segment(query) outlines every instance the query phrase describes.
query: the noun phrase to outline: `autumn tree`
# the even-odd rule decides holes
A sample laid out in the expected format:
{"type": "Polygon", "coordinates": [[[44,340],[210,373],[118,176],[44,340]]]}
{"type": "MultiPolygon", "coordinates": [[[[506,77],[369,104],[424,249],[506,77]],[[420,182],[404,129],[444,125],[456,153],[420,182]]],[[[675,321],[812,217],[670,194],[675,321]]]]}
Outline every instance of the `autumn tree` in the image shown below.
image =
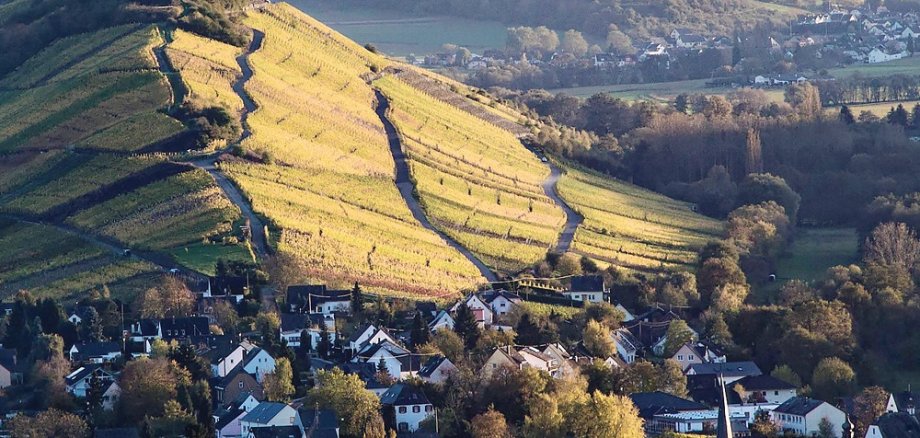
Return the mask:
{"type": "Polygon", "coordinates": [[[864,388],[853,400],[853,419],[857,436],[864,436],[869,426],[882,415],[887,412],[887,406],[890,394],[882,388],[877,386],[864,388]]]}
{"type": "Polygon", "coordinates": [[[145,417],[162,417],[165,412],[164,401],[176,399],[179,385],[188,385],[191,379],[188,372],[171,361],[164,358],[141,359],[128,362],[120,376],[119,383],[122,393],[119,400],[118,407],[119,416],[129,423],[137,423],[145,417]]]}
{"type": "Polygon", "coordinates": [[[790,85],[785,91],[784,97],[786,102],[793,106],[798,114],[805,119],[812,119],[820,117],[823,110],[819,90],[811,83],[806,82],[804,83],[790,85]]]}
{"type": "Polygon", "coordinates": [[[636,407],[628,397],[616,395],[607,395],[595,391],[588,400],[576,407],[574,416],[568,417],[569,429],[575,436],[587,438],[643,438],[645,435],[643,427],[643,420],[639,417],[636,407]]]}
{"type": "Polygon", "coordinates": [[[797,222],[798,212],[802,198],[786,182],[783,178],[766,173],[748,175],[739,186],[738,196],[736,202],[736,206],[759,204],[764,202],[773,201],[780,205],[784,210],[789,219],[789,224],[794,226],[797,222]]]}
{"type": "Polygon", "coordinates": [[[89,428],[85,421],[77,415],[52,408],[41,412],[33,417],[23,414],[17,415],[10,420],[7,426],[12,438],[85,438],[89,433],[89,428]]]}
{"type": "Polygon", "coordinates": [[[276,360],[274,371],[265,375],[263,380],[264,394],[267,400],[277,402],[290,402],[291,398],[294,394],[295,390],[293,382],[293,372],[291,364],[288,358],[281,357],[276,360]]]}
{"type": "Polygon", "coordinates": [[[486,412],[479,414],[472,418],[470,428],[472,438],[505,438],[510,437],[510,433],[508,425],[503,414],[495,410],[491,405],[486,412]]]}
{"type": "Polygon", "coordinates": [[[141,318],[185,317],[191,314],[195,303],[195,297],[184,282],[174,276],[166,276],[160,285],[149,289],[139,295],[134,304],[135,310],[141,318]]]}
{"type": "Polygon", "coordinates": [[[913,270],[920,258],[920,241],[914,231],[910,229],[903,223],[886,222],[876,227],[866,241],[864,260],[867,264],[874,264],[897,267],[906,270],[913,270]]]}
{"type": "Polygon", "coordinates": [[[757,173],[763,173],[763,164],[762,149],[759,131],[753,128],[749,128],[746,137],[746,144],[745,167],[746,173],[750,174],[757,173]]]}
{"type": "Polygon", "coordinates": [[[307,405],[317,405],[321,408],[333,410],[341,421],[342,434],[344,437],[359,438],[367,427],[372,423],[379,414],[380,402],[376,395],[365,389],[364,382],[355,374],[346,374],[337,367],[330,371],[319,370],[316,375],[316,386],[307,393],[307,405]]]}
{"type": "Polygon", "coordinates": [[[856,376],[855,373],[849,365],[841,359],[834,357],[821,359],[813,373],[812,380],[812,388],[816,397],[826,400],[833,400],[848,393],[855,383],[856,376]]]}
{"type": "Polygon", "coordinates": [[[609,357],[615,353],[616,349],[615,345],[611,337],[610,329],[593,320],[589,320],[585,328],[583,335],[583,342],[585,347],[590,353],[596,357],[605,358],[609,357]]]}
{"type": "Polygon", "coordinates": [[[671,357],[684,345],[694,340],[694,333],[690,328],[685,321],[678,319],[670,321],[665,337],[666,338],[663,355],[665,357],[671,357]]]}
{"type": "Polygon", "coordinates": [[[565,435],[565,419],[560,412],[558,403],[552,395],[546,394],[540,394],[530,400],[528,410],[530,413],[525,417],[523,429],[523,436],[526,438],[563,438],[565,435]]]}

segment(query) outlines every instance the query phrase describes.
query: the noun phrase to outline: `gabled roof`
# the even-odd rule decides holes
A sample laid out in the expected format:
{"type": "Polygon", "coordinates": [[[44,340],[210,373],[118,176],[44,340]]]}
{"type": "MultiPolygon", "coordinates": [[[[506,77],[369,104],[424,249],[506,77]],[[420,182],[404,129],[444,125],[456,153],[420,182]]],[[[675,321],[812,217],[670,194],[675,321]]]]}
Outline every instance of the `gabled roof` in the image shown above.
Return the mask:
{"type": "Polygon", "coordinates": [[[181,318],[164,318],[159,321],[161,328],[163,337],[172,337],[201,336],[210,334],[210,329],[208,317],[183,317],[181,318]]]}
{"type": "Polygon", "coordinates": [[[435,314],[438,310],[436,303],[428,301],[417,301],[415,307],[416,311],[431,315],[435,314]]]}
{"type": "Polygon", "coordinates": [[[450,361],[445,357],[441,355],[435,355],[428,359],[423,366],[419,369],[418,375],[422,377],[430,377],[442,364],[446,362],[450,363],[450,361]]]}
{"type": "Polygon", "coordinates": [[[228,388],[239,375],[246,375],[252,378],[258,386],[257,380],[243,370],[243,362],[239,363],[230,371],[223,377],[215,377],[211,379],[211,385],[216,388],[228,388]]]}
{"type": "Polygon", "coordinates": [[[100,364],[88,364],[83,366],[72,372],[65,377],[65,383],[69,386],[73,385],[84,379],[89,378],[94,373],[98,372],[104,375],[111,375],[106,371],[104,370],[100,364]]]}
{"type": "Polygon", "coordinates": [[[581,276],[572,277],[570,291],[575,292],[600,292],[604,291],[605,286],[603,277],[599,275],[587,275],[581,276]]]}
{"type": "Polygon", "coordinates": [[[250,411],[241,421],[260,424],[266,424],[278,415],[283,410],[289,406],[283,403],[271,402],[262,402],[250,411]]]}
{"type": "Polygon", "coordinates": [[[408,350],[387,340],[383,340],[382,342],[365,346],[357,355],[360,359],[368,360],[378,352],[382,350],[397,358],[409,354],[408,350]]]}
{"type": "Polygon", "coordinates": [[[649,392],[636,393],[629,395],[632,401],[639,411],[639,416],[643,418],[651,418],[658,414],[667,413],[673,413],[685,411],[704,410],[709,409],[704,405],[694,401],[685,399],[666,393],[659,391],[649,392]]]}
{"type": "Polygon", "coordinates": [[[371,324],[366,324],[359,329],[354,331],[348,339],[349,343],[357,342],[368,330],[373,330],[371,336],[377,332],[377,328],[371,324]]]}
{"type": "Polygon", "coordinates": [[[121,353],[121,345],[116,342],[88,342],[90,343],[76,344],[74,345],[80,357],[86,359],[86,358],[99,357],[114,353],[121,353]]]}
{"type": "Polygon", "coordinates": [[[244,366],[247,365],[261,353],[264,351],[270,358],[272,356],[268,352],[258,347],[255,346],[247,350],[243,362],[244,366]]]}
{"type": "Polygon", "coordinates": [[[519,302],[523,300],[518,294],[502,289],[497,290],[491,290],[482,292],[481,297],[482,301],[487,304],[491,304],[495,300],[501,297],[506,299],[512,302],[519,302]]]}
{"type": "Polygon", "coordinates": [[[793,390],[797,389],[794,385],[769,375],[761,375],[757,376],[748,376],[741,379],[734,383],[739,384],[748,391],[782,390],[793,390]]]}
{"type": "Polygon", "coordinates": [[[791,415],[804,416],[826,402],[808,397],[797,396],[789,399],[774,410],[774,412],[789,414],[791,415]]]}
{"type": "Polygon", "coordinates": [[[345,302],[351,300],[351,291],[347,290],[328,290],[325,285],[294,285],[287,288],[287,302],[289,306],[303,307],[311,304],[314,306],[328,302],[345,302]]]}
{"type": "Polygon", "coordinates": [[[381,396],[381,404],[394,406],[415,405],[430,404],[429,400],[421,390],[413,386],[401,383],[396,383],[381,396]]]}
{"type": "Polygon", "coordinates": [[[913,438],[920,437],[920,422],[915,416],[905,412],[900,412],[894,413],[890,412],[881,416],[874,424],[879,427],[882,438],[913,438]]]}
{"type": "Polygon", "coordinates": [[[698,358],[704,358],[708,357],[707,352],[712,355],[719,357],[726,355],[722,349],[722,348],[713,343],[702,340],[700,341],[689,342],[684,345],[691,349],[696,354],[698,358]]]}
{"type": "Polygon", "coordinates": [[[313,427],[315,422],[317,429],[335,429],[339,427],[339,421],[334,411],[327,409],[310,409],[300,408],[298,411],[304,430],[313,427]]]}
{"type": "Polygon", "coordinates": [[[292,425],[286,426],[274,426],[250,428],[250,433],[253,438],[301,438],[303,434],[300,428],[292,425]]]}
{"type": "Polygon", "coordinates": [[[434,327],[440,324],[444,323],[449,325],[453,325],[455,321],[454,321],[452,316],[446,311],[442,310],[436,315],[428,325],[430,327],[434,327]]]}
{"type": "Polygon", "coordinates": [[[627,329],[620,328],[616,330],[613,334],[614,340],[624,348],[625,350],[633,352],[638,351],[642,347],[642,343],[627,329]]]}
{"type": "Polygon", "coordinates": [[[705,375],[721,375],[729,377],[759,376],[763,374],[754,362],[746,361],[744,362],[710,363],[691,364],[688,368],[688,374],[705,375]]]}
{"type": "Polygon", "coordinates": [[[281,323],[280,327],[283,332],[295,331],[308,329],[312,327],[321,327],[324,321],[326,324],[329,331],[333,330],[334,319],[330,317],[328,318],[322,314],[300,314],[282,313],[280,316],[281,323]]]}
{"type": "Polygon", "coordinates": [[[215,423],[215,428],[219,431],[231,423],[242,415],[245,411],[238,407],[234,407],[219,415],[217,420],[215,423]]]}

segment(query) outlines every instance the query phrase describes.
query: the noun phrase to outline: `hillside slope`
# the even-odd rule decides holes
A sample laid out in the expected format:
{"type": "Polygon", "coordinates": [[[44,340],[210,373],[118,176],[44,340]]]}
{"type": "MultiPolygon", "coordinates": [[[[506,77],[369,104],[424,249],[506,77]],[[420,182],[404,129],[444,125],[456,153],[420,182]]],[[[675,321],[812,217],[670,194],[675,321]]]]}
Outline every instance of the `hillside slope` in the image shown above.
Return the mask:
{"type": "Polygon", "coordinates": [[[720,225],[689,211],[687,205],[573,168],[561,177],[520,141],[529,131],[526,117],[479,91],[427,72],[390,61],[344,38],[321,23],[282,3],[246,13],[241,20],[257,37],[247,50],[164,25],[116,26],[59,40],[0,80],[0,215],[0,240],[9,244],[0,255],[0,265],[20,263],[16,270],[0,270],[0,293],[22,287],[73,296],[103,284],[134,284],[173,266],[209,274],[217,258],[253,260],[244,225],[255,228],[257,253],[282,283],[315,281],[346,288],[357,281],[365,290],[390,296],[446,298],[532,266],[549,251],[569,248],[592,258],[638,270],[683,269],[691,263],[696,247],[720,232],[720,225]],[[202,144],[200,138],[209,125],[197,113],[236,119],[232,136],[202,144]],[[34,251],[17,234],[40,233],[70,243],[59,246],[39,244],[34,251]],[[122,248],[134,248],[135,257],[118,258],[122,248]],[[42,263],[21,263],[32,256],[42,263]]]}

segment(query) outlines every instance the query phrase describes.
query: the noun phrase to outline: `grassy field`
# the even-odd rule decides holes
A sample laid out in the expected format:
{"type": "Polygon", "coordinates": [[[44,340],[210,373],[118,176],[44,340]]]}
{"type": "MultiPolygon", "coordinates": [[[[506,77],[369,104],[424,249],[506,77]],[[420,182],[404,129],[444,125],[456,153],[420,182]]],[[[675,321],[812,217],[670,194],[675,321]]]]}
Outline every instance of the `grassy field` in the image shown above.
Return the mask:
{"type": "Polygon", "coordinates": [[[858,250],[859,246],[858,236],[855,229],[845,228],[800,228],[796,235],[795,241],[789,249],[787,254],[779,259],[777,269],[777,277],[782,280],[799,279],[806,281],[813,281],[823,278],[827,268],[838,265],[847,265],[857,262],[859,258],[858,250]]]}
{"type": "Polygon", "coordinates": [[[691,269],[696,260],[698,250],[709,241],[719,238],[722,231],[722,223],[691,211],[690,205],[626,183],[575,168],[569,167],[559,184],[560,195],[577,211],[586,218],[577,231],[573,248],[574,252],[611,264],[641,271],[648,271],[664,269],[691,269]]]}
{"type": "Polygon", "coordinates": [[[415,221],[393,183],[394,165],[381,122],[373,110],[374,92],[363,79],[389,63],[290,6],[281,4],[247,18],[247,24],[266,33],[262,49],[249,57],[256,74],[246,87],[260,108],[248,118],[254,134],[242,146],[253,151],[270,153],[274,164],[224,162],[223,168],[253,202],[253,208],[280,229],[278,251],[291,257],[305,278],[345,287],[357,281],[369,291],[394,296],[451,296],[482,281],[477,270],[457,251],[415,221]]]}
{"type": "Polygon", "coordinates": [[[840,79],[858,74],[865,77],[871,77],[888,76],[898,74],[917,75],[920,70],[920,56],[913,56],[894,61],[872,64],[855,64],[850,66],[828,70],[829,74],[840,79]]]}
{"type": "Polygon", "coordinates": [[[506,41],[506,26],[497,21],[479,20],[433,16],[407,17],[405,13],[371,8],[342,8],[307,0],[290,0],[290,4],[321,21],[360,44],[371,43],[389,55],[401,57],[411,54],[421,55],[439,51],[442,45],[448,43],[461,45],[477,53],[489,48],[503,49],[506,41]]]}
{"type": "MultiPolygon", "coordinates": [[[[852,105],[848,105],[854,117],[858,117],[861,112],[868,111],[879,117],[884,118],[890,110],[896,108],[899,104],[904,106],[904,107],[909,113],[915,105],[920,104],[920,101],[905,101],[901,102],[889,102],[873,104],[852,105]]],[[[840,110],[839,105],[834,107],[829,107],[827,111],[830,114],[836,116],[840,110]]]]}
{"type": "Polygon", "coordinates": [[[212,244],[195,243],[174,249],[171,253],[176,260],[180,263],[199,272],[209,275],[215,275],[216,263],[220,260],[254,262],[252,254],[244,247],[240,245],[222,245],[218,243],[212,244]]]}
{"type": "MultiPolygon", "coordinates": [[[[577,97],[586,98],[599,93],[608,93],[627,101],[647,100],[662,103],[669,103],[678,95],[684,93],[691,94],[720,95],[724,96],[736,90],[729,87],[705,87],[706,79],[694,80],[640,84],[631,84],[553,89],[548,91],[555,93],[563,93],[577,97]]],[[[783,102],[783,88],[765,90],[772,101],[783,102]]]]}
{"type": "Polygon", "coordinates": [[[498,128],[471,114],[433,98],[391,76],[374,82],[387,96],[392,105],[390,118],[399,132],[411,164],[411,171],[418,194],[429,218],[443,231],[472,251],[492,267],[504,272],[515,272],[541,259],[554,244],[565,220],[564,213],[546,197],[540,185],[550,171],[509,132],[498,128]]]}

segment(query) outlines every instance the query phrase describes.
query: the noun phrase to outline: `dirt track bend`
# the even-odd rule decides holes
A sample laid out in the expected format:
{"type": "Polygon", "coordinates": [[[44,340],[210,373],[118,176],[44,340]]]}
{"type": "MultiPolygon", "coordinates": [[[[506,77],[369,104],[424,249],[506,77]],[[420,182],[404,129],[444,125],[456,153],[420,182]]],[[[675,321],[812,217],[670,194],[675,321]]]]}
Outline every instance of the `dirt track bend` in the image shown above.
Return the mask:
{"type": "Polygon", "coordinates": [[[489,282],[498,282],[498,277],[490,268],[469,250],[432,225],[418,200],[413,196],[414,186],[411,180],[409,167],[398,132],[388,117],[389,102],[385,95],[378,90],[375,90],[377,101],[375,110],[384,126],[392,156],[394,160],[396,169],[396,184],[399,191],[416,220],[425,228],[437,234],[450,246],[457,250],[472,263],[489,282]]]}

